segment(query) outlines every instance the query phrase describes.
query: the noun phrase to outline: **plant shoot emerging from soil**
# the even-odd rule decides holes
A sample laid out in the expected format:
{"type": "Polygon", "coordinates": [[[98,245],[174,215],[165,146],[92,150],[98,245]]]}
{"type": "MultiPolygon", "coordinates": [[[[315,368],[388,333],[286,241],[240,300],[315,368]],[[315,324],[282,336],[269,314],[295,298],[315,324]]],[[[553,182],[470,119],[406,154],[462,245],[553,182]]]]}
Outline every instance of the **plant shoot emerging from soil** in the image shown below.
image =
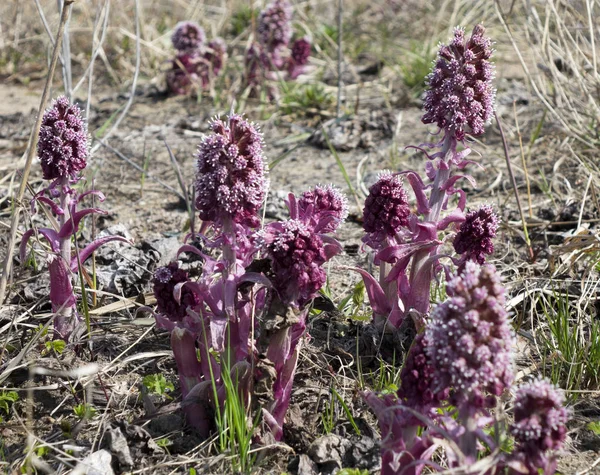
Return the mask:
{"type": "MultiPolygon", "coordinates": [[[[465,214],[466,192],[456,185],[463,179],[474,180],[460,172],[469,164],[467,138],[482,134],[494,111],[493,66],[489,61],[493,50],[483,27],[478,25],[467,39],[463,29],[457,28],[449,45],[441,45],[425,96],[423,122],[436,124],[440,128],[441,141],[414,147],[427,155],[426,180],[414,172],[384,173],[370,189],[365,204],[363,226],[366,234],[362,241],[375,252],[375,263],[381,268],[378,280],[362,269],[355,269],[362,275],[372,308],[375,325],[387,331],[398,331],[413,324],[418,332],[405,359],[397,394],[364,393],[364,397],[377,416],[382,436],[382,474],[410,473],[419,474],[427,466],[439,472],[444,469],[430,460],[442,439],[446,439],[445,452],[449,468],[471,466],[479,460],[484,446],[493,453],[497,443],[484,433],[491,427],[505,427],[489,412],[512,385],[515,338],[505,308],[504,289],[494,268],[484,264],[487,256],[494,252],[493,242],[500,220],[490,205],[486,205],[465,214]],[[446,301],[438,304],[430,311],[431,286],[442,270],[446,277],[446,301]],[[416,212],[412,212],[401,176],[410,183],[416,202],[416,212]],[[451,241],[458,258],[442,254],[439,249],[447,241],[451,241]],[[441,264],[441,258],[449,258],[449,264],[441,264]]],[[[553,459],[546,451],[559,449],[563,444],[566,417],[561,396],[548,384],[536,383],[519,390],[515,404],[515,426],[511,431],[519,445],[513,452],[497,456],[489,465],[505,467],[510,473],[552,473],[553,459]],[[532,419],[527,419],[522,406],[527,406],[532,419]]]]}
{"type": "Polygon", "coordinates": [[[233,390],[242,410],[249,416],[260,408],[265,428],[279,441],[283,435],[283,423],[289,403],[297,361],[311,303],[327,278],[322,266],[341,250],[340,244],[331,236],[348,214],[346,198],[333,186],[318,186],[297,198],[290,193],[288,204],[290,219],[261,226],[259,212],[264,203],[268,183],[263,148],[263,138],[257,127],[238,115],[232,114],[224,120],[216,119],[211,122],[211,133],[200,144],[197,155],[196,208],[203,223],[195,244],[186,244],[178,251],[197,254],[203,261],[202,274],[195,280],[176,262],[157,270],[153,280],[158,312],[156,316],[158,326],[169,330],[180,379],[187,420],[206,438],[214,430],[222,430],[231,412],[224,410],[233,390]]]}
{"type": "Polygon", "coordinates": [[[109,236],[97,239],[74,256],[72,250],[72,241],[78,232],[81,221],[89,214],[106,214],[103,210],[96,208],[76,209],[82,200],[89,195],[95,195],[101,202],[105,197],[100,191],[92,190],[79,194],[73,186],[82,179],[81,172],[86,166],[89,158],[87,127],[76,104],[71,104],[65,96],[55,99],[43,116],[38,143],[38,154],[45,179],[50,181],[49,185],[36,194],[32,202],[34,212],[38,207],[48,207],[53,215],[51,219],[52,227],[31,229],[24,233],[21,244],[20,253],[21,261],[25,262],[28,241],[36,234],[44,237],[50,247],[47,260],[50,277],[50,299],[53,311],[56,315],[54,322],[54,332],[56,338],[68,340],[80,319],[76,307],[77,300],[73,287],[73,275],[77,273],[80,265],[97,249],[104,244],[111,241],[128,241],[120,236],[109,236]]]}

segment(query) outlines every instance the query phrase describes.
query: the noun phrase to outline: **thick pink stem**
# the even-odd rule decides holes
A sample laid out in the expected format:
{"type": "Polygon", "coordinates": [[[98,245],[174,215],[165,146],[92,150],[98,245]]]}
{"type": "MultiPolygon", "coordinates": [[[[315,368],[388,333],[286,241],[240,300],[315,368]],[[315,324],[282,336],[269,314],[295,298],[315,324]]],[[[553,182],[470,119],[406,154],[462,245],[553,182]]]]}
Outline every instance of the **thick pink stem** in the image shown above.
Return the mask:
{"type": "MultiPolygon", "coordinates": [[[[73,293],[73,298],[69,300],[70,305],[61,304],[55,310],[57,314],[54,324],[55,338],[68,339],[74,328],[77,320],[76,307],[76,299],[73,293]]],[[[60,190],[60,205],[64,213],[59,216],[60,229],[71,219],[70,208],[71,197],[70,193],[71,191],[69,181],[69,176],[63,178],[59,184],[60,190]]],[[[66,269],[70,269],[71,255],[71,235],[67,236],[59,237],[60,257],[64,263],[66,269]]],[[[72,290],[72,276],[64,276],[70,280],[69,285],[72,290]]]]}

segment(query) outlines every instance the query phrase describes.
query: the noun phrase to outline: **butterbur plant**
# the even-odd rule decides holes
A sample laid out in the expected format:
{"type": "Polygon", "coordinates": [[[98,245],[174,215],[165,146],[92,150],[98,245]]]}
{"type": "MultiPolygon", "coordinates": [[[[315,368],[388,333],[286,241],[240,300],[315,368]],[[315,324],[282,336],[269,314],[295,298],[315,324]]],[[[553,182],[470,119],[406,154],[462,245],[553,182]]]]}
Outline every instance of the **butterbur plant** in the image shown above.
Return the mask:
{"type": "Polygon", "coordinates": [[[308,37],[297,38],[290,46],[292,35],[292,8],[288,0],[275,0],[266,6],[259,16],[256,35],[257,39],[249,44],[245,57],[245,70],[246,84],[253,90],[264,86],[271,97],[277,96],[275,86],[266,83],[283,79],[294,80],[304,73],[310,56],[311,44],[308,37]]]}
{"type": "Polygon", "coordinates": [[[216,119],[211,123],[211,133],[200,144],[197,155],[196,194],[195,208],[203,222],[195,245],[185,243],[179,251],[197,254],[203,261],[201,276],[192,279],[177,262],[157,270],[153,279],[154,293],[157,299],[157,325],[171,332],[171,342],[179,374],[185,412],[189,423],[206,437],[221,424],[228,390],[235,388],[248,413],[260,407],[266,429],[278,440],[282,437],[285,414],[288,408],[298,355],[311,303],[326,280],[323,265],[342,249],[331,235],[347,215],[346,199],[335,187],[318,186],[297,198],[291,193],[288,203],[291,219],[262,226],[259,213],[265,199],[268,183],[262,136],[257,127],[238,115],[232,114],[224,120],[216,119]]]}
{"type": "Polygon", "coordinates": [[[47,259],[50,278],[50,299],[55,316],[54,325],[55,338],[67,340],[78,322],[77,301],[73,286],[73,278],[78,272],[79,264],[84,262],[97,248],[110,241],[128,241],[120,236],[108,236],[100,238],[89,244],[77,254],[73,253],[72,242],[75,238],[82,220],[90,214],[107,214],[103,210],[96,208],[86,208],[78,211],[78,207],[85,198],[94,194],[100,202],[104,200],[104,196],[100,191],[92,190],[80,193],[73,187],[82,180],[81,172],[86,167],[89,157],[87,126],[81,115],[79,107],[63,96],[55,99],[44,114],[39,134],[37,150],[44,178],[50,183],[36,194],[32,202],[32,208],[35,212],[40,206],[49,207],[51,227],[30,229],[24,233],[21,243],[20,252],[21,261],[25,262],[28,241],[35,235],[43,237],[49,245],[47,259]]]}
{"type": "Polygon", "coordinates": [[[220,73],[226,60],[227,50],[225,42],[220,38],[216,38],[208,42],[204,31],[196,22],[184,21],[177,24],[172,35],[171,40],[177,56],[172,60],[170,69],[167,73],[167,85],[170,91],[175,94],[187,94],[198,88],[207,89],[220,73]]]}
{"type": "Polygon", "coordinates": [[[502,396],[508,394],[514,378],[512,361],[515,341],[505,308],[505,291],[494,268],[468,261],[461,272],[447,283],[448,300],[434,307],[423,331],[418,334],[410,349],[401,374],[401,384],[397,394],[380,396],[374,393],[366,393],[365,398],[377,416],[382,436],[382,474],[419,474],[427,467],[436,471],[445,470],[430,459],[439,446],[444,446],[448,468],[472,467],[478,462],[484,474],[493,468],[504,467],[510,473],[553,473],[553,456],[550,452],[561,448],[565,438],[566,411],[563,406],[564,398],[553,386],[544,381],[529,383],[518,389],[514,402],[514,423],[508,428],[501,414],[492,414],[502,396]],[[514,450],[509,453],[501,453],[498,441],[511,436],[515,438],[514,450]],[[488,435],[491,427],[496,428],[496,438],[488,435]],[[490,459],[482,461],[481,456],[490,451],[490,459]]]}
{"type": "Polygon", "coordinates": [[[487,255],[493,252],[492,240],[497,232],[499,219],[489,205],[466,214],[466,193],[458,186],[464,179],[474,184],[473,178],[462,173],[463,169],[472,162],[466,159],[470,152],[468,137],[481,135],[493,112],[494,91],[492,83],[494,68],[490,60],[492,53],[491,41],[484,34],[484,27],[478,24],[468,38],[462,28],[456,28],[450,44],[440,46],[438,57],[432,72],[428,77],[428,89],[425,93],[423,123],[435,123],[440,129],[441,141],[414,146],[427,157],[425,178],[413,171],[382,174],[378,181],[371,186],[364,208],[364,244],[375,251],[375,263],[381,267],[378,280],[361,270],[377,324],[387,323],[398,329],[408,312],[424,316],[429,312],[431,284],[442,269],[441,257],[449,257],[461,270],[469,260],[483,264],[487,255]],[[443,243],[452,237],[458,257],[445,255],[439,252],[443,243]],[[415,200],[414,205],[409,199],[405,184],[409,185],[415,200]]]}
{"type": "Polygon", "coordinates": [[[484,262],[494,249],[493,241],[499,226],[499,218],[488,204],[466,213],[466,193],[457,185],[463,180],[474,181],[461,171],[468,165],[468,137],[482,134],[493,112],[493,67],[489,61],[492,53],[491,43],[479,24],[469,37],[458,27],[449,45],[442,45],[425,93],[423,122],[437,124],[442,140],[416,147],[427,156],[425,179],[413,171],[397,173],[384,172],[371,188],[364,207],[364,244],[374,251],[374,260],[380,271],[378,278],[360,269],[373,311],[374,323],[384,328],[399,329],[409,315],[418,332],[405,357],[399,390],[394,394],[365,393],[364,397],[377,416],[382,437],[382,474],[419,474],[425,469],[439,471],[477,466],[478,472],[490,473],[499,468],[509,473],[553,473],[554,457],[548,452],[560,449],[565,438],[566,415],[561,394],[546,382],[531,383],[518,390],[514,406],[514,423],[509,429],[499,408],[513,385],[513,354],[515,340],[505,307],[505,291],[494,268],[484,262]],[[447,300],[430,308],[430,286],[442,270],[445,274],[447,300]],[[499,446],[501,438],[514,437],[515,444],[512,453],[502,453],[499,446]],[[445,467],[433,462],[432,455],[442,445],[445,450],[445,467]],[[409,184],[415,203],[411,203],[405,184],[409,184]],[[454,250],[455,254],[442,253],[443,246],[454,250]],[[488,436],[492,427],[497,437],[488,436]]]}

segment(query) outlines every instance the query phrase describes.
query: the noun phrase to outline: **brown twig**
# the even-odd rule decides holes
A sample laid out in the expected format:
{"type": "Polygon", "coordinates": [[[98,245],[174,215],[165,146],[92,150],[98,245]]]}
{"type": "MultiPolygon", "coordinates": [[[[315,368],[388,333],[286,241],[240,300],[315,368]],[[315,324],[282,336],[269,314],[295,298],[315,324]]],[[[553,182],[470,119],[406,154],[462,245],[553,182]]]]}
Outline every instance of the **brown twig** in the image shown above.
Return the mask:
{"type": "Polygon", "coordinates": [[[500,132],[503,145],[507,166],[508,171],[515,196],[518,209],[521,219],[523,227],[525,241],[529,252],[530,257],[533,261],[534,256],[527,228],[525,216],[523,212],[516,182],[510,159],[510,155],[505,135],[499,118],[497,112],[493,112],[500,132]]]}
{"type": "Polygon", "coordinates": [[[9,275],[11,273],[12,261],[18,226],[22,207],[21,204],[27,185],[30,171],[36,149],[38,136],[41,125],[43,114],[51,88],[52,80],[56,67],[66,22],[69,16],[72,5],[75,0],[65,0],[63,6],[59,26],[56,37],[47,78],[38,110],[37,118],[29,139],[26,162],[22,175],[21,181],[16,200],[16,204],[11,221],[11,229],[2,274],[0,278],[0,306],[4,302],[9,275]]]}
{"type": "Polygon", "coordinates": [[[532,212],[533,208],[532,203],[530,182],[528,172],[527,163],[524,152],[522,137],[519,126],[517,113],[516,108],[516,101],[513,101],[513,109],[517,134],[519,141],[520,153],[521,157],[522,165],[524,172],[527,188],[528,205],[528,209],[529,217],[532,218],[533,216],[532,212]]]}
{"type": "Polygon", "coordinates": [[[337,45],[338,49],[337,68],[337,96],[336,117],[339,121],[341,114],[341,100],[342,78],[342,59],[343,55],[342,50],[342,27],[343,23],[342,19],[343,11],[343,0],[338,0],[338,32],[337,45]]]}

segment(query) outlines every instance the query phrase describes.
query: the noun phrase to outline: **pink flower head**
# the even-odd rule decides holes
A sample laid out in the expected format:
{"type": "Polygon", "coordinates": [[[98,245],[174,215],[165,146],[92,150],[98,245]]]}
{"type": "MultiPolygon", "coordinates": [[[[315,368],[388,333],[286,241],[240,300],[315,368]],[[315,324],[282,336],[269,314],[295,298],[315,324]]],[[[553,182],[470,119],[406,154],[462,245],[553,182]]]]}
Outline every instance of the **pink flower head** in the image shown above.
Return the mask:
{"type": "Polygon", "coordinates": [[[269,53],[273,53],[287,46],[291,38],[292,32],[291,22],[292,10],[291,6],[287,0],[273,0],[260,14],[258,24],[258,35],[259,41],[266,49],[269,53]]]}
{"type": "Polygon", "coordinates": [[[41,163],[44,179],[51,180],[59,178],[73,178],[78,172],[86,167],[89,153],[86,122],[82,118],[80,108],[75,104],[71,104],[66,97],[62,96],[54,100],[51,105],[44,113],[40,130],[37,151],[41,163]]]}
{"type": "Polygon", "coordinates": [[[311,44],[307,36],[302,38],[298,39],[293,43],[291,50],[291,56],[296,64],[301,66],[307,63],[310,55],[311,49],[311,44]]]}
{"type": "Polygon", "coordinates": [[[465,265],[464,270],[447,284],[448,300],[434,308],[424,337],[428,340],[427,355],[435,369],[434,384],[437,390],[449,387],[453,390],[451,400],[454,405],[477,408],[489,407],[493,402],[493,397],[488,399],[487,394],[498,397],[511,383],[513,378],[512,363],[512,352],[514,344],[514,338],[506,311],[504,290],[493,266],[480,266],[469,260],[465,265]]]}
{"type": "Polygon", "coordinates": [[[298,39],[293,43],[291,50],[291,55],[288,61],[288,73],[290,79],[295,79],[304,72],[305,66],[308,62],[311,50],[311,44],[307,36],[302,38],[298,39]]]}
{"type": "Polygon", "coordinates": [[[453,41],[448,45],[441,45],[435,67],[428,77],[429,88],[424,97],[424,114],[422,120],[424,124],[435,123],[439,127],[454,135],[459,141],[464,139],[466,130],[472,135],[481,135],[484,131],[484,125],[491,120],[494,110],[494,100],[495,92],[492,85],[494,74],[494,65],[488,61],[493,53],[491,40],[484,35],[486,29],[481,25],[476,25],[470,39],[465,39],[464,29],[455,28],[453,41]]]}
{"type": "Polygon", "coordinates": [[[336,187],[332,185],[321,186],[317,185],[311,190],[305,191],[298,200],[298,207],[300,219],[305,222],[309,222],[318,233],[331,233],[335,232],[341,223],[345,220],[348,215],[348,204],[346,196],[336,187]]]}
{"type": "Polygon", "coordinates": [[[172,43],[175,49],[181,52],[190,53],[197,51],[202,48],[203,45],[206,40],[206,36],[204,30],[197,23],[189,21],[182,21],[177,24],[171,37],[172,43]]]}
{"type": "Polygon", "coordinates": [[[466,260],[472,260],[480,264],[484,264],[486,255],[492,254],[494,250],[493,239],[496,235],[499,225],[499,218],[490,205],[483,205],[478,210],[467,213],[465,220],[460,226],[460,230],[456,235],[453,243],[455,251],[463,256],[466,260]]]}
{"type": "Polygon", "coordinates": [[[205,137],[198,148],[197,157],[196,192],[196,206],[201,220],[214,222],[220,225],[230,219],[236,223],[253,227],[258,227],[260,223],[258,212],[263,203],[266,194],[267,184],[265,160],[263,153],[263,138],[255,126],[238,115],[234,113],[225,120],[216,119],[210,123],[213,134],[205,137]]]}
{"type": "MultiPolygon", "coordinates": [[[[511,427],[511,432],[515,439],[515,451],[525,462],[529,467],[532,473],[538,473],[538,469],[546,467],[548,462],[546,452],[550,450],[559,450],[563,446],[566,436],[566,423],[568,418],[567,411],[564,406],[565,399],[563,393],[558,390],[547,380],[541,379],[523,385],[518,390],[515,398],[514,409],[514,421],[511,427]]],[[[545,474],[553,471],[544,471],[545,474]]]]}
{"type": "Polygon", "coordinates": [[[399,177],[388,172],[381,175],[377,182],[370,187],[363,211],[363,228],[368,234],[363,240],[372,247],[376,247],[388,237],[393,237],[400,229],[408,224],[408,218],[410,214],[410,208],[408,202],[408,196],[399,177]]]}
{"type": "Polygon", "coordinates": [[[272,262],[272,268],[274,275],[273,283],[283,301],[287,304],[302,306],[316,296],[326,280],[326,273],[321,267],[328,259],[322,238],[299,220],[289,220],[279,223],[273,223],[267,227],[265,235],[265,246],[267,254],[272,262]]]}
{"type": "MultiPolygon", "coordinates": [[[[420,332],[416,337],[411,346],[403,366],[400,377],[401,383],[397,394],[399,398],[404,404],[422,414],[427,415],[434,409],[440,406],[442,402],[448,398],[449,394],[449,387],[433,388],[433,378],[435,369],[426,353],[426,349],[429,343],[424,332],[420,332]]],[[[421,425],[423,422],[413,417],[412,425],[421,425]]]]}
{"type": "Polygon", "coordinates": [[[172,262],[168,266],[160,267],[155,271],[152,282],[154,295],[157,301],[157,306],[159,313],[163,314],[173,321],[180,321],[186,316],[188,307],[193,308],[197,306],[200,302],[199,298],[191,290],[184,286],[181,291],[180,301],[178,303],[174,297],[174,289],[177,284],[185,282],[189,280],[187,272],[179,267],[178,262],[172,262]]]}

